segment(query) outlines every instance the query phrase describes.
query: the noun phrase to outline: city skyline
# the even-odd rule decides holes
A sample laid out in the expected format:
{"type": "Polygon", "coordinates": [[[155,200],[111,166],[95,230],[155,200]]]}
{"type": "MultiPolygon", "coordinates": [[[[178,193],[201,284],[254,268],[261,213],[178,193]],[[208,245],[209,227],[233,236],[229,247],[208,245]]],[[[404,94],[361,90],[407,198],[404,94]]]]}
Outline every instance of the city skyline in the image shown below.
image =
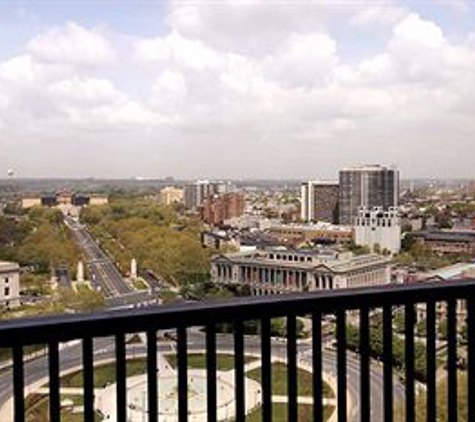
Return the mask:
{"type": "Polygon", "coordinates": [[[475,102],[471,87],[475,86],[475,22],[472,4],[464,0],[440,2],[352,2],[342,3],[306,1],[292,2],[229,2],[142,2],[134,6],[122,1],[70,2],[66,5],[33,1],[5,1],[0,6],[0,166],[4,176],[10,168],[20,177],[134,177],[161,178],[171,175],[181,179],[212,178],[296,179],[331,178],[341,167],[374,162],[397,166],[407,178],[474,178],[475,174],[472,164],[475,102]]]}

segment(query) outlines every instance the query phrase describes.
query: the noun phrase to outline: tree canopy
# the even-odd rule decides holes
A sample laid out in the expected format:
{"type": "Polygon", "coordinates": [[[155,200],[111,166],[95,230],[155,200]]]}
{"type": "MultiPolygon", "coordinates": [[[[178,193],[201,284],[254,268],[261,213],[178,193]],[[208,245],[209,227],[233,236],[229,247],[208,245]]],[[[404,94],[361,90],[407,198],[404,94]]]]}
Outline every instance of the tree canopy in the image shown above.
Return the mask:
{"type": "Polygon", "coordinates": [[[102,247],[116,260],[122,271],[126,272],[130,264],[130,259],[135,258],[138,262],[140,267],[150,269],[171,283],[180,286],[189,282],[202,281],[209,277],[210,263],[210,252],[202,247],[199,236],[201,224],[191,217],[180,215],[174,207],[155,204],[144,200],[116,201],[104,207],[87,207],[81,214],[81,219],[100,242],[102,247]]]}

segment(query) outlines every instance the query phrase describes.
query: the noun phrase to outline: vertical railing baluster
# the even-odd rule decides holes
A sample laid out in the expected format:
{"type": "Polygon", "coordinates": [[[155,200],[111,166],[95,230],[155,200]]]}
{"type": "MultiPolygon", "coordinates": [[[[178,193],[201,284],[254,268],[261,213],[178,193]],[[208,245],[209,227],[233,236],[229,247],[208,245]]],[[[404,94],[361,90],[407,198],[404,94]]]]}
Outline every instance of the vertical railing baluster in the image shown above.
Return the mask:
{"type": "Polygon", "coordinates": [[[448,361],[447,365],[448,369],[448,389],[447,387],[448,395],[448,422],[457,422],[457,413],[458,415],[457,406],[457,322],[456,309],[457,303],[455,299],[449,299],[447,302],[447,326],[448,348],[448,355],[447,357],[448,361]]]}
{"type": "Polygon", "coordinates": [[[58,342],[52,340],[48,345],[48,356],[49,378],[49,422],[60,422],[60,403],[59,358],[58,342]]]}
{"type": "Polygon", "coordinates": [[[187,347],[187,330],[185,326],[180,326],[178,329],[177,347],[178,367],[178,406],[179,422],[188,422],[188,370],[187,347]]]}
{"type": "Polygon", "coordinates": [[[393,422],[393,343],[392,312],[391,305],[385,305],[383,308],[383,360],[384,368],[383,366],[384,394],[384,422],[393,422]]]}
{"type": "Polygon", "coordinates": [[[288,398],[288,421],[298,421],[298,389],[297,366],[297,320],[295,315],[289,315],[287,318],[287,354],[288,398]]]}
{"type": "Polygon", "coordinates": [[[24,388],[24,373],[23,350],[23,345],[17,345],[13,347],[13,376],[14,398],[14,418],[15,422],[25,422],[25,411],[24,388]]]}
{"type": "Polygon", "coordinates": [[[321,312],[315,312],[312,316],[312,349],[313,393],[313,418],[315,422],[323,422],[323,398],[322,355],[322,317],[321,312]]]}
{"type": "Polygon", "coordinates": [[[234,326],[234,342],[235,364],[235,386],[236,408],[236,421],[244,421],[246,413],[245,408],[245,374],[244,343],[243,322],[240,320],[236,320],[234,326]]]}
{"type": "Polygon", "coordinates": [[[415,418],[415,385],[414,350],[414,304],[410,303],[405,305],[405,376],[406,386],[405,395],[406,401],[405,405],[406,413],[406,422],[414,422],[415,418]]]}
{"type": "Polygon", "coordinates": [[[93,353],[93,341],[91,337],[87,337],[82,339],[83,378],[83,385],[84,407],[84,421],[93,421],[95,416],[94,405],[94,376],[93,353]]]}
{"type": "Polygon", "coordinates": [[[262,422],[272,422],[272,381],[271,358],[271,343],[270,320],[268,317],[261,320],[261,355],[262,363],[261,374],[263,383],[262,384],[262,422]]]}
{"type": "Polygon", "coordinates": [[[468,347],[467,353],[468,357],[468,397],[471,398],[468,402],[468,421],[475,421],[475,399],[475,298],[471,296],[466,300],[467,316],[466,328],[468,347]]]}
{"type": "Polygon", "coordinates": [[[116,372],[116,395],[117,399],[116,404],[117,422],[127,422],[126,388],[126,358],[125,335],[122,333],[118,333],[115,337],[116,372]]]}
{"type": "Polygon", "coordinates": [[[207,414],[208,422],[217,422],[217,402],[216,379],[217,379],[216,372],[217,368],[216,345],[216,329],[214,323],[211,323],[206,326],[206,356],[207,378],[207,414]]]}
{"type": "Polygon", "coordinates": [[[370,422],[371,418],[371,397],[370,390],[371,386],[370,367],[370,336],[369,313],[369,307],[363,307],[360,311],[360,391],[360,397],[361,421],[370,422]]]}
{"type": "Polygon", "coordinates": [[[337,410],[338,422],[346,422],[347,418],[347,378],[346,355],[346,314],[344,309],[339,309],[336,314],[337,322],[337,399],[337,410]]]}
{"type": "Polygon", "coordinates": [[[147,398],[148,405],[148,422],[158,422],[158,383],[157,376],[158,378],[157,369],[157,334],[155,330],[149,330],[147,333],[147,389],[148,399],[147,398]]]}
{"type": "Polygon", "coordinates": [[[427,336],[426,353],[426,366],[427,388],[427,422],[435,422],[437,413],[436,404],[436,304],[432,301],[426,302],[426,332],[427,336]]]}

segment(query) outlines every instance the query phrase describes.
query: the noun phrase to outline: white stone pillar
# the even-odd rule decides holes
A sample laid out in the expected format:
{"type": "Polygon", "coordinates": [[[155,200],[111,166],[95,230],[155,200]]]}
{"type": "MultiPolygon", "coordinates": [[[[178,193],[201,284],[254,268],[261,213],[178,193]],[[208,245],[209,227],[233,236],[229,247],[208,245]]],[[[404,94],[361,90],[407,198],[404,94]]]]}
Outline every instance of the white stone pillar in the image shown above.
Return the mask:
{"type": "Polygon", "coordinates": [[[83,282],[84,280],[84,266],[82,262],[83,261],[79,261],[78,263],[77,272],[77,281],[79,282],[83,282]]]}
{"type": "Polygon", "coordinates": [[[131,270],[130,272],[131,278],[137,278],[137,262],[135,258],[133,258],[131,262],[131,270]]]}

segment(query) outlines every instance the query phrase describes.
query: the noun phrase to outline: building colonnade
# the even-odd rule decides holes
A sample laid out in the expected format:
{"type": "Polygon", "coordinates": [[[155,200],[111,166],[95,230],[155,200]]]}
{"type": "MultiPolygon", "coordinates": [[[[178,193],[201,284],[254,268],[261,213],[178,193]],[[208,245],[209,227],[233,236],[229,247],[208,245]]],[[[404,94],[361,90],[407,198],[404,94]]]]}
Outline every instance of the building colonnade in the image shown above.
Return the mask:
{"type": "Polygon", "coordinates": [[[216,264],[217,282],[230,283],[257,284],[265,284],[274,287],[298,291],[322,289],[334,289],[334,275],[326,273],[314,273],[309,271],[297,269],[271,267],[255,265],[238,265],[233,272],[233,265],[227,264],[216,264]]]}

